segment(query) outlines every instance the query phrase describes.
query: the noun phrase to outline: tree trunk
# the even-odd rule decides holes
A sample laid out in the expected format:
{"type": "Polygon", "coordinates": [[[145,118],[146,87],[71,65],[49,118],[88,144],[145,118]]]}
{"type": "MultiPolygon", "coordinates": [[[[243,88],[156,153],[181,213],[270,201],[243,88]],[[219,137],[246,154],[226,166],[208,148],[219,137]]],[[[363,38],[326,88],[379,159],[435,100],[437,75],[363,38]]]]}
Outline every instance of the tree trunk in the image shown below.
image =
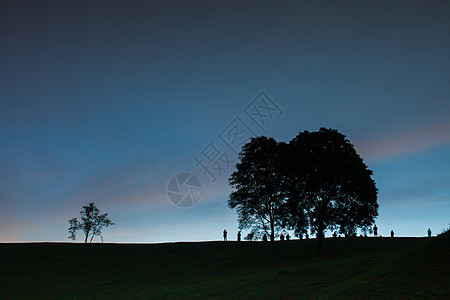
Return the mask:
{"type": "Polygon", "coordinates": [[[84,242],[86,245],[88,237],[88,233],[85,233],[85,240],[84,242]]]}
{"type": "Polygon", "coordinates": [[[274,228],[274,222],[272,218],[271,220],[271,225],[270,223],[271,229],[270,239],[271,247],[271,260],[273,264],[276,262],[275,249],[275,245],[274,228]]]}
{"type": "Polygon", "coordinates": [[[317,229],[317,253],[320,254],[322,253],[322,245],[324,234],[325,227],[324,224],[324,218],[326,210],[326,205],[327,201],[325,201],[325,197],[322,197],[322,201],[319,204],[318,215],[317,222],[318,220],[317,229]]]}
{"type": "Polygon", "coordinates": [[[322,220],[321,222],[320,220],[318,225],[317,232],[317,253],[320,254],[322,253],[322,248],[323,236],[324,228],[322,220]]]}

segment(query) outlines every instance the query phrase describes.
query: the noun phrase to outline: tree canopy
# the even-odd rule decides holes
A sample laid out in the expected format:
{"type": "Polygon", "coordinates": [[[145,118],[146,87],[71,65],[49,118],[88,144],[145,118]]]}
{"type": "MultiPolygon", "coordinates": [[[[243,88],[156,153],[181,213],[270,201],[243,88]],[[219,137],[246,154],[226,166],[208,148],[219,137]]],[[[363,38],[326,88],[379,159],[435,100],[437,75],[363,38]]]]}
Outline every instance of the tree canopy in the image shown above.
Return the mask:
{"type": "Polygon", "coordinates": [[[273,242],[276,230],[285,228],[294,230],[297,235],[307,234],[308,230],[317,237],[319,251],[321,251],[325,230],[333,230],[352,237],[358,228],[368,229],[378,214],[377,190],[372,174],[348,139],[336,130],[322,128],[315,132],[304,131],[300,133],[288,143],[278,143],[273,138],[261,137],[253,138],[243,147],[239,157],[240,161],[236,166],[236,171],[231,175],[229,182],[234,189],[228,200],[229,207],[237,209],[240,229],[251,228],[255,235],[262,232],[268,233],[273,242]]]}
{"type": "Polygon", "coordinates": [[[336,230],[343,234],[350,236],[355,234],[357,228],[368,229],[374,221],[378,213],[377,190],[375,183],[371,176],[374,172],[370,171],[347,138],[336,130],[322,128],[316,132],[305,131],[300,133],[289,143],[287,155],[289,163],[285,163],[285,173],[290,182],[288,202],[290,207],[294,209],[291,222],[294,226],[307,220],[311,233],[316,233],[319,252],[321,249],[324,233],[327,229],[336,230]]]}
{"type": "Polygon", "coordinates": [[[229,182],[236,189],[230,195],[228,203],[229,207],[237,209],[239,228],[244,229],[251,228],[251,235],[247,236],[250,240],[258,236],[265,235],[270,237],[272,253],[272,261],[275,262],[275,251],[274,244],[276,232],[282,228],[283,216],[283,208],[284,196],[281,192],[280,187],[282,183],[282,174],[278,171],[279,163],[278,143],[274,139],[261,136],[262,137],[253,138],[243,147],[239,156],[240,161],[236,166],[236,171],[232,173],[229,182]]]}
{"type": "Polygon", "coordinates": [[[102,228],[114,225],[112,221],[107,218],[108,213],[101,214],[99,209],[93,203],[89,203],[87,206],[83,206],[83,210],[80,211],[81,217],[81,221],[75,218],[69,220],[69,228],[68,230],[70,234],[69,239],[76,240],[76,233],[80,230],[84,231],[85,237],[84,243],[87,243],[88,239],[91,244],[95,236],[99,236],[103,242],[103,238],[101,232],[102,228]]]}
{"type": "Polygon", "coordinates": [[[278,169],[278,144],[274,139],[261,136],[262,137],[253,138],[244,146],[239,156],[240,161],[236,166],[236,171],[232,173],[229,182],[235,189],[230,195],[228,203],[229,207],[237,209],[239,228],[244,229],[251,228],[255,235],[267,234],[273,242],[277,231],[282,225],[283,209],[282,205],[284,197],[281,193],[280,188],[282,181],[282,176],[278,169]]]}

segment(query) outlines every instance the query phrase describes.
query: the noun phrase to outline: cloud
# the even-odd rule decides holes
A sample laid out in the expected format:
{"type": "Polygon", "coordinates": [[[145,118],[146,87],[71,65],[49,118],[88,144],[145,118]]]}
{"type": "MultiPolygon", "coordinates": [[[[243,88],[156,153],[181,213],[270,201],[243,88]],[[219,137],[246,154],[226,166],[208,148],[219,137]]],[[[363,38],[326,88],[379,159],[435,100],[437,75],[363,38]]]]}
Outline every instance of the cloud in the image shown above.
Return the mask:
{"type": "Polygon", "coordinates": [[[450,142],[450,121],[444,121],[417,128],[411,128],[410,130],[401,132],[394,132],[383,137],[359,143],[356,143],[358,152],[364,159],[371,160],[384,160],[407,154],[420,152],[430,148],[436,147],[450,142]]]}
{"type": "Polygon", "coordinates": [[[114,205],[129,205],[139,203],[144,203],[159,204],[165,200],[165,191],[163,187],[167,184],[163,174],[156,168],[154,168],[148,164],[136,164],[127,166],[117,165],[102,172],[93,174],[87,177],[70,191],[64,201],[68,204],[84,205],[89,202],[93,202],[114,205]]]}

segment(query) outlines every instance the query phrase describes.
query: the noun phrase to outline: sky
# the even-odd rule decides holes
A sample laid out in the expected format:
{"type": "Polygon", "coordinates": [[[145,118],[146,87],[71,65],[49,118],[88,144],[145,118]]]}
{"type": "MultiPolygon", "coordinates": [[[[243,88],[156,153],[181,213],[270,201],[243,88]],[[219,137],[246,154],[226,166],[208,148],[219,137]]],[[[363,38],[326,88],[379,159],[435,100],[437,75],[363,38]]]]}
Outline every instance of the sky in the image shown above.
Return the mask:
{"type": "MultiPolygon", "coordinates": [[[[227,180],[238,160],[237,149],[252,136],[265,135],[286,143],[303,130],[315,131],[322,127],[337,129],[349,139],[371,170],[378,189],[379,216],[376,221],[380,235],[387,236],[392,229],[396,236],[425,236],[428,228],[436,235],[450,224],[450,3],[446,1],[281,1],[2,1],[0,9],[0,242],[68,241],[68,220],[78,216],[83,205],[94,202],[116,225],[103,230],[104,242],[141,243],[220,240],[224,228],[234,240],[238,229],[236,212],[226,206],[230,188],[227,180]],[[193,195],[189,202],[180,202],[179,195],[193,195]],[[190,186],[177,186],[188,177],[190,186]]],[[[80,232],[76,242],[84,241],[80,232]]]]}

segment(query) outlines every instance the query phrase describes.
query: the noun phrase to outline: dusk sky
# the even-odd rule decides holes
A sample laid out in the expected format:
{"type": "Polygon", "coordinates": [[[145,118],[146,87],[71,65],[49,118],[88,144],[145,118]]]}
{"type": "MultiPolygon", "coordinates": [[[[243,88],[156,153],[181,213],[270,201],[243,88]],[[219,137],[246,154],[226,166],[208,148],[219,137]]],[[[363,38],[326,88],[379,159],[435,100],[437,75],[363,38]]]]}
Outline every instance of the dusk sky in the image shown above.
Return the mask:
{"type": "MultiPolygon", "coordinates": [[[[236,147],[251,136],[263,135],[287,142],[303,130],[315,131],[322,127],[337,129],[349,139],[371,170],[378,189],[379,216],[376,221],[380,235],[387,236],[392,229],[396,236],[425,236],[428,228],[436,235],[450,224],[450,2],[446,1],[279,1],[3,1],[0,7],[0,242],[68,241],[68,219],[78,217],[82,206],[94,202],[116,225],[103,231],[104,242],[152,242],[220,240],[225,227],[233,240],[238,230],[237,215],[226,205],[230,189],[227,180],[237,162],[236,147]],[[191,207],[178,207],[168,197],[169,181],[178,173],[192,173],[201,183],[201,196],[191,207]],[[208,162],[206,154],[219,151],[215,161],[208,162]],[[209,175],[197,162],[209,164],[209,175]],[[243,134],[233,137],[233,129],[243,134]]],[[[80,232],[76,242],[84,241],[80,232]]]]}

